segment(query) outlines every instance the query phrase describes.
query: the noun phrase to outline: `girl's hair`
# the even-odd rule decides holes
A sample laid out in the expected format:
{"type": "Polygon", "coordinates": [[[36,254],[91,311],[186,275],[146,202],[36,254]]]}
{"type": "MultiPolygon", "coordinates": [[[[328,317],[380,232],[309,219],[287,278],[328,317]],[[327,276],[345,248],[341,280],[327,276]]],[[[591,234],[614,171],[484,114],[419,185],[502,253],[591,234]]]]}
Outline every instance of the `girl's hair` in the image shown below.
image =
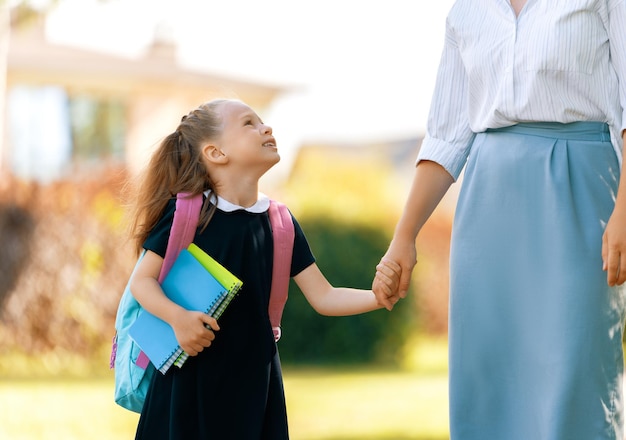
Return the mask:
{"type": "MultiPolygon", "coordinates": [[[[216,109],[228,100],[218,99],[203,104],[183,117],[175,131],[164,138],[150,160],[147,167],[139,178],[131,207],[129,228],[137,253],[141,252],[142,247],[149,234],[163,214],[168,202],[180,192],[185,192],[196,195],[208,190],[215,194],[216,188],[202,159],[202,148],[205,142],[213,140],[221,134],[224,122],[216,109]]],[[[215,211],[215,206],[206,199],[202,208],[199,223],[200,227],[205,228],[215,211]]]]}

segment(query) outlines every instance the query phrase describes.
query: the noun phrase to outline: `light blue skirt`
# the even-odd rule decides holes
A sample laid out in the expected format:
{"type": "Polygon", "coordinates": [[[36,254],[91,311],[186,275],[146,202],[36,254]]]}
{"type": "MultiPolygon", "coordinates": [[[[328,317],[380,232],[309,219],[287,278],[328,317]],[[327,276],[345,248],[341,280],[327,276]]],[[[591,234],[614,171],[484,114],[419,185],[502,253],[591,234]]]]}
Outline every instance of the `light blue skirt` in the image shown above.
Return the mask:
{"type": "Polygon", "coordinates": [[[623,440],[623,408],[622,387],[623,365],[622,340],[625,305],[623,288],[608,288],[601,256],[601,237],[614,205],[620,170],[606,124],[594,122],[580,122],[571,124],[543,123],[523,124],[476,134],[468,160],[454,222],[451,252],[450,330],[450,419],[452,440],[623,440]]]}

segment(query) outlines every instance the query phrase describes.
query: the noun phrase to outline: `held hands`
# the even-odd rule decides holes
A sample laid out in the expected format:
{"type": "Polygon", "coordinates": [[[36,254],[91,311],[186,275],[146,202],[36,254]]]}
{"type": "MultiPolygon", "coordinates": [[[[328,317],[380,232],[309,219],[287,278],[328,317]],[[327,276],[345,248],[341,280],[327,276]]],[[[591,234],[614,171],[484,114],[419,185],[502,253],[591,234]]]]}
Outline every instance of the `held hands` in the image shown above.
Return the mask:
{"type": "Polygon", "coordinates": [[[377,272],[372,285],[372,289],[376,297],[378,304],[392,311],[393,306],[399,301],[398,288],[400,280],[401,268],[395,261],[387,260],[383,258],[380,263],[376,266],[377,272]]]}
{"type": "Polygon", "coordinates": [[[181,309],[181,310],[172,326],[179,344],[183,350],[191,356],[195,356],[205,349],[210,346],[215,337],[214,331],[220,330],[216,320],[205,313],[181,309]]]}
{"type": "Polygon", "coordinates": [[[387,252],[380,262],[377,266],[377,273],[372,288],[379,304],[390,310],[401,298],[405,298],[409,289],[412,271],[416,263],[416,253],[414,241],[404,243],[398,240],[393,240],[387,252]]]}

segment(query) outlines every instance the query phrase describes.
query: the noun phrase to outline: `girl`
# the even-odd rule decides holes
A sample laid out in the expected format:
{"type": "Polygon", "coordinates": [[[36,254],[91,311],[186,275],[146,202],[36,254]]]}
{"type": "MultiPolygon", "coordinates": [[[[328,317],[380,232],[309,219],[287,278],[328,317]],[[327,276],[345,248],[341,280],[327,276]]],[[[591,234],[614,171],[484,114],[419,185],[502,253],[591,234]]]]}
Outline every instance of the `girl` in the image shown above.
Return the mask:
{"type": "MultiPolygon", "coordinates": [[[[279,440],[288,438],[287,418],[278,352],[268,315],[268,304],[271,281],[273,245],[268,213],[269,199],[258,192],[258,181],[280,158],[272,131],[246,103],[230,100],[214,100],[201,106],[183,118],[176,130],[166,137],[151,159],[143,181],[139,188],[132,224],[138,249],[145,248],[147,252],[136,272],[131,287],[134,295],[144,308],[171,325],[182,348],[192,356],[181,369],[173,368],[165,374],[155,373],[141,414],[136,439],[257,439],[279,440]],[[175,205],[173,197],[177,192],[206,193],[206,197],[194,242],[243,281],[243,288],[220,319],[220,323],[203,313],[185,310],[169,300],[163,293],[157,281],[166,248],[175,205]]],[[[302,231],[294,218],[295,234],[291,275],[315,310],[324,315],[351,315],[380,308],[372,291],[332,287],[319,270],[302,231]]],[[[379,288],[389,293],[396,289],[398,280],[393,266],[379,266],[379,288]]]]}

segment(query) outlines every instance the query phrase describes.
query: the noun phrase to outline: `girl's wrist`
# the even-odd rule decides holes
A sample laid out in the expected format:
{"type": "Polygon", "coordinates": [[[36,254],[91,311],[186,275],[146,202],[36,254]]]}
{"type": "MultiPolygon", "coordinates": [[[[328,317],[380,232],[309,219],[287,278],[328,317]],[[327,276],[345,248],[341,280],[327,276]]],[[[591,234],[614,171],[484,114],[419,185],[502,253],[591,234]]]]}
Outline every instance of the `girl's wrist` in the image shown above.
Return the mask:
{"type": "Polygon", "coordinates": [[[173,302],[172,301],[172,306],[168,308],[167,312],[167,316],[164,317],[166,322],[173,328],[177,327],[179,322],[183,322],[187,319],[186,314],[187,310],[184,308],[173,302]]]}

